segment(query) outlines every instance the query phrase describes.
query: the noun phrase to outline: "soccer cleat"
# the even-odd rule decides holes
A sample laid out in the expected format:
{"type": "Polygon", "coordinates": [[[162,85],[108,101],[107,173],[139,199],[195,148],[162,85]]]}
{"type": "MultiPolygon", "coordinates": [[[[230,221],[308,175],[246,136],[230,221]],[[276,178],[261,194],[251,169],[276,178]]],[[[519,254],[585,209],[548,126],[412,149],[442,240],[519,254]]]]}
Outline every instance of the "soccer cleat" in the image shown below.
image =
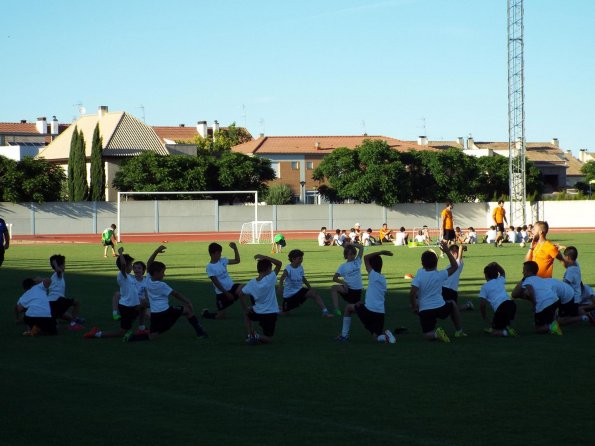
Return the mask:
{"type": "Polygon", "coordinates": [[[32,330],[25,331],[23,334],[23,336],[29,336],[33,337],[37,336],[41,333],[41,329],[36,325],[35,325],[30,329],[32,330]]]}
{"type": "Polygon", "coordinates": [[[342,315],[342,312],[338,309],[337,308],[334,312],[335,315],[339,317],[343,316],[342,315]]]}
{"type": "Polygon", "coordinates": [[[465,337],[469,336],[462,330],[457,330],[454,335],[455,337],[456,338],[465,337]]]}
{"type": "Polygon", "coordinates": [[[555,321],[550,324],[550,334],[560,336],[564,335],[559,324],[558,321],[555,321]]]}
{"type": "Polygon", "coordinates": [[[68,325],[68,330],[71,331],[79,331],[84,329],[85,328],[81,325],[76,323],[68,325]]]}
{"type": "Polygon", "coordinates": [[[130,342],[134,335],[134,331],[131,329],[124,334],[124,335],[122,339],[123,342],[130,342]]]}
{"type": "Polygon", "coordinates": [[[592,310],[586,314],[588,318],[590,323],[595,326],[595,310],[592,310]]]}
{"type": "Polygon", "coordinates": [[[113,314],[112,317],[114,321],[117,321],[121,319],[121,315],[119,314],[113,314]]]}
{"type": "Polygon", "coordinates": [[[519,335],[517,331],[512,327],[508,325],[506,329],[510,337],[518,337],[519,335]]]}
{"type": "Polygon", "coordinates": [[[450,339],[444,330],[440,327],[438,327],[435,331],[436,339],[442,342],[446,343],[450,343],[450,339]]]}
{"type": "Polygon", "coordinates": [[[337,342],[345,342],[349,340],[349,337],[347,336],[340,335],[335,338],[336,343],[337,342]]]}
{"type": "Polygon", "coordinates": [[[91,339],[96,337],[96,334],[101,330],[97,327],[94,327],[89,331],[83,335],[84,338],[91,339]]]}
{"type": "Polygon", "coordinates": [[[393,344],[396,343],[396,339],[392,332],[389,330],[385,330],[384,333],[386,337],[387,341],[387,343],[393,344]]]}
{"type": "Polygon", "coordinates": [[[493,333],[493,329],[492,327],[488,327],[483,329],[484,333],[488,334],[492,334],[493,333]]]}

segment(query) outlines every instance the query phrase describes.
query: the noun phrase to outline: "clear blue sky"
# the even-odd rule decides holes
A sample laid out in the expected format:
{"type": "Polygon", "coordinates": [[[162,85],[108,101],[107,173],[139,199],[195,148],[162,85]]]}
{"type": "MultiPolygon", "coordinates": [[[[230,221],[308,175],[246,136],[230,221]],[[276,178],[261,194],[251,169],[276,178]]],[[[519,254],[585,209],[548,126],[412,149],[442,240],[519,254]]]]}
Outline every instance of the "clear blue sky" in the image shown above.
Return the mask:
{"type": "MultiPolygon", "coordinates": [[[[201,120],[243,124],[255,135],[301,135],[376,134],[411,140],[424,133],[424,121],[429,139],[451,139],[471,133],[476,140],[507,140],[507,63],[506,0],[255,0],[251,1],[57,0],[50,2],[36,0],[3,2],[0,50],[2,57],[0,121],[34,120],[38,116],[57,116],[61,122],[70,122],[77,114],[80,101],[90,114],[100,105],[141,117],[143,104],[148,125],[192,125],[201,120]]],[[[595,0],[525,0],[526,133],[528,141],[546,141],[558,136],[564,149],[595,148],[591,132],[595,118],[595,0]]]]}

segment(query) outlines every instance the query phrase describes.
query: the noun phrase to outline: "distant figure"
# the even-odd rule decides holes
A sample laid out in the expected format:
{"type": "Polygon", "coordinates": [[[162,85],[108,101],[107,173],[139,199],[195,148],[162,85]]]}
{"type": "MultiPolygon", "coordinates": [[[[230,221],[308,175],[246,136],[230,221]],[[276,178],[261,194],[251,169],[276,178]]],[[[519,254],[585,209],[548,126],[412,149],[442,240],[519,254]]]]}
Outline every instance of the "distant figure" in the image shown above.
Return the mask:
{"type": "Polygon", "coordinates": [[[8,228],[6,224],[4,219],[0,218],[0,267],[4,260],[5,255],[5,251],[9,248],[10,240],[8,228]]]}
{"type": "Polygon", "coordinates": [[[392,234],[392,230],[387,228],[387,223],[383,223],[382,227],[379,231],[379,239],[380,243],[388,242],[392,242],[393,240],[392,234]]]}
{"type": "Polygon", "coordinates": [[[404,227],[401,227],[396,235],[396,237],[394,243],[397,246],[406,246],[408,243],[408,235],[404,227]]]}
{"type": "Polygon", "coordinates": [[[469,244],[476,244],[477,242],[477,234],[474,228],[469,226],[466,236],[464,240],[464,243],[469,244]]]}
{"type": "Polygon", "coordinates": [[[331,235],[327,233],[327,228],[323,226],[320,231],[318,235],[318,245],[321,246],[327,246],[331,245],[332,241],[332,237],[331,235]]]}
{"type": "Polygon", "coordinates": [[[497,236],[495,242],[495,247],[501,246],[505,239],[505,230],[504,223],[508,224],[506,216],[506,212],[504,208],[504,201],[499,199],[498,206],[492,211],[492,217],[497,230],[497,236]]]}
{"type": "Polygon", "coordinates": [[[448,242],[449,245],[455,243],[455,238],[454,221],[452,211],[454,207],[452,202],[447,202],[444,209],[441,213],[441,219],[442,239],[448,242]]]}
{"type": "Polygon", "coordinates": [[[107,257],[107,253],[108,247],[111,247],[113,257],[117,257],[114,246],[117,242],[115,235],[116,226],[117,225],[113,224],[104,230],[102,234],[102,243],[104,247],[104,258],[107,257]]]}

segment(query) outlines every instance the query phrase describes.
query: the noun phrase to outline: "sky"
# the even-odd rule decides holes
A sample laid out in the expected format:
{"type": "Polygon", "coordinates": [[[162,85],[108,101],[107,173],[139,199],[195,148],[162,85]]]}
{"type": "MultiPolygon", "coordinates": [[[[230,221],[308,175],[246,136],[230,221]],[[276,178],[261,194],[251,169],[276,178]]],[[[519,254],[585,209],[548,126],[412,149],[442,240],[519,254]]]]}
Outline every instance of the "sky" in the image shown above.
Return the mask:
{"type": "MultiPolygon", "coordinates": [[[[507,82],[507,0],[210,0],[56,0],[52,2],[25,0],[2,3],[0,122],[34,121],[38,116],[57,116],[60,122],[72,122],[83,108],[91,114],[104,104],[112,111],[126,111],[150,125],[194,125],[200,120],[245,126],[254,136],[329,135],[383,135],[410,141],[425,133],[431,140],[451,140],[472,135],[476,141],[508,141],[507,82]]],[[[595,149],[590,132],[595,123],[595,2],[590,0],[525,0],[525,104],[527,141],[549,141],[556,136],[564,150],[595,149]]]]}

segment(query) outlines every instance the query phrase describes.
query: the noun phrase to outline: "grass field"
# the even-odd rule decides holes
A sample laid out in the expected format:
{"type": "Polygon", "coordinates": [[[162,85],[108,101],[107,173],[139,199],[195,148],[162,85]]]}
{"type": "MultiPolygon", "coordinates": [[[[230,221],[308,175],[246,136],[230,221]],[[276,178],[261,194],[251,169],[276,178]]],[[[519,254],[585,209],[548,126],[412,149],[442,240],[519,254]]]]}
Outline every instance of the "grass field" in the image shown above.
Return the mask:
{"type": "MultiPolygon", "coordinates": [[[[495,339],[481,333],[484,325],[477,310],[463,313],[463,322],[469,337],[446,344],[423,341],[417,318],[409,311],[408,284],[402,276],[417,271],[422,250],[388,246],[396,255],[385,259],[384,272],[388,279],[387,328],[406,325],[410,333],[398,337],[396,345],[376,344],[355,318],[349,343],[337,344],[333,340],[340,330],[341,318],[324,320],[310,301],[287,317],[279,317],[274,345],[246,346],[239,304],[232,307],[225,321],[203,321],[211,338],[199,341],[184,319],[155,342],[122,343],[119,339],[87,340],[62,328],[58,337],[22,338],[23,325],[15,325],[11,315],[24,276],[49,275],[48,256],[57,252],[67,256],[67,296],[79,298],[88,327],[112,328],[110,301],[116,287],[114,259],[103,259],[100,245],[12,245],[0,273],[3,314],[0,322],[1,445],[196,445],[297,444],[456,445],[593,445],[592,419],[595,328],[586,323],[566,328],[564,337],[533,335],[530,305],[521,300],[515,325],[522,337],[515,339],[495,339]]],[[[207,243],[171,243],[159,259],[168,265],[166,282],[192,299],[196,310],[214,305],[213,291],[205,274],[207,243]]],[[[476,302],[484,265],[495,260],[506,268],[509,291],[519,279],[525,250],[513,245],[500,249],[476,244],[466,254],[466,266],[461,278],[460,299],[476,302]]],[[[305,251],[304,270],[330,307],[329,289],[333,273],[343,260],[340,248],[319,248],[314,241],[289,241],[288,249],[299,247],[305,251]]],[[[585,283],[595,284],[595,235],[552,234],[553,241],[577,245],[585,283]]],[[[254,253],[269,253],[268,246],[240,246],[242,264],[228,267],[234,281],[244,283],[255,275],[254,253]]],[[[145,260],[157,245],[131,244],[124,246],[135,258],[145,260]]],[[[555,278],[563,275],[562,265],[555,265],[555,278]]],[[[442,325],[451,334],[453,325],[446,320],[442,325]]],[[[225,243],[224,256],[233,254],[225,243]]],[[[286,254],[277,254],[285,262],[286,254]]]]}

